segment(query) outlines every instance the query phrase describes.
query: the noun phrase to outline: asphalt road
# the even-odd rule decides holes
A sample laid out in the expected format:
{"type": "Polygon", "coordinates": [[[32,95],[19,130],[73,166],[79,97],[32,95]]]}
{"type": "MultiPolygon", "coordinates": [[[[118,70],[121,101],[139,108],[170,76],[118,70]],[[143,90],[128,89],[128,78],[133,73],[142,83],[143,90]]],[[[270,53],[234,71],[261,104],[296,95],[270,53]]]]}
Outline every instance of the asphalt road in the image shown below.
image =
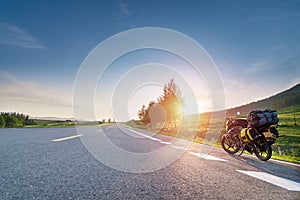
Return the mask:
{"type": "Polygon", "coordinates": [[[0,166],[0,199],[300,199],[300,166],[274,161],[263,162],[254,157],[245,155],[240,156],[227,154],[222,149],[214,148],[206,151],[209,155],[203,154],[204,146],[194,143],[186,149],[180,147],[185,146],[184,141],[161,135],[156,135],[143,131],[134,131],[113,125],[103,127],[103,131],[88,127],[84,128],[96,134],[78,134],[75,128],[27,129],[0,129],[0,149],[1,153],[0,166]],[[132,156],[145,155],[162,152],[162,156],[156,156],[154,161],[151,157],[146,163],[143,159],[138,164],[134,161],[127,158],[119,157],[105,145],[97,146],[97,140],[104,135],[112,144],[125,152],[132,152],[132,156]],[[181,155],[173,161],[163,162],[168,159],[168,151],[170,156],[181,155]],[[163,168],[154,171],[151,167],[155,166],[159,162],[163,168]],[[98,157],[89,152],[98,152],[102,155],[98,157]],[[115,162],[105,163],[106,158],[110,158],[115,162]],[[135,170],[139,173],[126,172],[126,169],[135,170]],[[89,141],[91,145],[87,150],[85,142],[89,141]],[[145,172],[150,168],[152,172],[145,172]],[[105,160],[100,162],[98,158],[105,160]]]}

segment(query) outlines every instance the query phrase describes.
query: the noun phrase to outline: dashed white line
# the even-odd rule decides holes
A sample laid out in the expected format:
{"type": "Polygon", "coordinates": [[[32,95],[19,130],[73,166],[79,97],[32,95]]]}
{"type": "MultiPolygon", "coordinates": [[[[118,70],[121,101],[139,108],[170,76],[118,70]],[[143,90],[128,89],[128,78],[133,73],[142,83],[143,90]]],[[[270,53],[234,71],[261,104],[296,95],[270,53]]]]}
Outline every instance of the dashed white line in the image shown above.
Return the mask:
{"type": "Polygon", "coordinates": [[[162,142],[158,142],[162,144],[167,144],[168,145],[172,143],[168,142],[160,141],[162,142]]]}
{"type": "Polygon", "coordinates": [[[187,148],[182,146],[172,145],[171,147],[175,148],[176,149],[187,149],[187,148]]]}
{"type": "Polygon", "coordinates": [[[253,177],[264,181],[275,185],[291,191],[295,191],[300,192],[300,183],[283,178],[276,176],[263,172],[248,171],[240,170],[236,170],[236,171],[253,177]]]}
{"type": "Polygon", "coordinates": [[[83,136],[81,135],[76,135],[72,136],[63,138],[60,138],[56,139],[50,141],[54,142],[57,142],[71,139],[83,136]]]}
{"type": "MultiPolygon", "coordinates": [[[[206,154],[201,153],[189,152],[191,154],[200,158],[203,158],[209,160],[223,161],[226,162],[227,160],[216,157],[206,154]]],[[[159,143],[164,144],[170,145],[172,143],[168,142],[164,142],[164,141],[148,135],[143,134],[137,131],[127,128],[127,129],[131,131],[148,139],[150,139],[154,141],[158,141],[159,143]]],[[[276,160],[272,159],[273,161],[286,164],[297,166],[299,166],[299,164],[296,164],[283,161],[276,160]]],[[[170,146],[177,149],[185,149],[189,150],[186,147],[175,145],[170,146]]],[[[180,142],[184,143],[187,142],[183,140],[180,142]]],[[[212,148],[217,149],[219,148],[214,148],[214,147],[212,148]]],[[[208,148],[211,149],[211,147],[208,148]]]]}
{"type": "Polygon", "coordinates": [[[134,130],[130,129],[127,129],[133,132],[146,138],[149,139],[156,141],[160,141],[159,142],[162,140],[153,137],[151,136],[146,135],[134,130]]]}
{"type": "Polygon", "coordinates": [[[203,158],[207,160],[211,160],[220,161],[226,162],[228,161],[217,157],[206,154],[197,153],[193,152],[188,152],[191,154],[200,158],[203,158]]]}

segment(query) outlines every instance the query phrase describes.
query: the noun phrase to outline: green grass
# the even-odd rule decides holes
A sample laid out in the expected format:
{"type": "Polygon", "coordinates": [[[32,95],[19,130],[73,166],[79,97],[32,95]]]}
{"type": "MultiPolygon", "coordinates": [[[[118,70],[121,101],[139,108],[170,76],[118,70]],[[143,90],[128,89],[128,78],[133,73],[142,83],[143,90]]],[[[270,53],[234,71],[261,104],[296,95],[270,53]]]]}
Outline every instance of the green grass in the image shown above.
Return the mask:
{"type": "Polygon", "coordinates": [[[273,154],[272,158],[274,158],[280,160],[284,160],[292,162],[300,163],[300,104],[297,104],[277,111],[280,120],[277,127],[280,137],[280,138],[276,140],[275,144],[273,146],[273,154]]]}
{"type": "Polygon", "coordinates": [[[73,122],[59,121],[43,120],[37,120],[36,123],[36,125],[28,125],[23,127],[26,128],[64,128],[75,127],[75,123],[73,122]]]}
{"type": "Polygon", "coordinates": [[[77,126],[94,126],[98,125],[101,126],[109,124],[112,124],[110,123],[104,123],[100,124],[97,122],[96,121],[92,122],[77,122],[69,121],[71,122],[65,121],[61,121],[43,120],[37,120],[36,123],[36,125],[29,125],[22,127],[25,128],[69,128],[77,126]]]}

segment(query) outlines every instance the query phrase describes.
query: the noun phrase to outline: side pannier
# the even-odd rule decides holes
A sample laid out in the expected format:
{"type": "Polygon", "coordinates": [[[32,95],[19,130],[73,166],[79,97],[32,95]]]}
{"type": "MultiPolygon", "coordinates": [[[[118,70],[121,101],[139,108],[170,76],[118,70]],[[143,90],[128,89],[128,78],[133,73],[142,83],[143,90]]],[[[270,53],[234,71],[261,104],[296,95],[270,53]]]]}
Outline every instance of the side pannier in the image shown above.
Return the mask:
{"type": "Polygon", "coordinates": [[[257,138],[259,135],[258,131],[254,128],[243,128],[240,133],[240,138],[242,142],[247,143],[257,138]]]}
{"type": "Polygon", "coordinates": [[[249,126],[254,127],[268,126],[277,124],[279,121],[276,111],[267,110],[263,111],[257,110],[259,111],[254,111],[250,112],[247,119],[248,123],[249,126]]]}

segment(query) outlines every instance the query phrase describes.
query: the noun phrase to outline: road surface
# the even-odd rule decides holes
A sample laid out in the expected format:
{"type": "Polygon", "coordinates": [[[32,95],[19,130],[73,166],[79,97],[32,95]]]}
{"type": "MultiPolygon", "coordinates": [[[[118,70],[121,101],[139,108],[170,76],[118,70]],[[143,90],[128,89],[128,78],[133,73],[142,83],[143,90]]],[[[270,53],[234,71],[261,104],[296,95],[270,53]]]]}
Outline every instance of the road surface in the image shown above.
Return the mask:
{"type": "MultiPolygon", "coordinates": [[[[209,155],[201,153],[202,145],[194,143],[186,149],[180,157],[173,162],[163,168],[145,173],[136,173],[121,171],[97,160],[83,144],[83,138],[88,136],[77,132],[74,128],[50,128],[46,129],[0,129],[0,149],[1,153],[0,168],[0,199],[274,199],[300,199],[300,166],[272,160],[263,162],[254,157],[246,155],[238,156],[229,155],[219,148],[214,148],[209,151],[209,155]]],[[[173,138],[161,135],[156,135],[140,130],[131,130],[113,125],[102,127],[105,132],[98,131],[97,135],[105,135],[113,144],[126,151],[133,152],[137,155],[144,154],[148,152],[156,152],[165,147],[168,152],[172,149],[182,150],[179,139],[175,144],[173,138]]],[[[111,151],[107,150],[103,155],[110,156],[111,151]]],[[[133,163],[129,160],[123,164],[129,166],[133,163]]],[[[144,165],[151,167],[151,159],[144,165]]],[[[158,157],[162,162],[165,157],[158,157]]],[[[113,157],[118,161],[124,159],[113,157]]]]}

